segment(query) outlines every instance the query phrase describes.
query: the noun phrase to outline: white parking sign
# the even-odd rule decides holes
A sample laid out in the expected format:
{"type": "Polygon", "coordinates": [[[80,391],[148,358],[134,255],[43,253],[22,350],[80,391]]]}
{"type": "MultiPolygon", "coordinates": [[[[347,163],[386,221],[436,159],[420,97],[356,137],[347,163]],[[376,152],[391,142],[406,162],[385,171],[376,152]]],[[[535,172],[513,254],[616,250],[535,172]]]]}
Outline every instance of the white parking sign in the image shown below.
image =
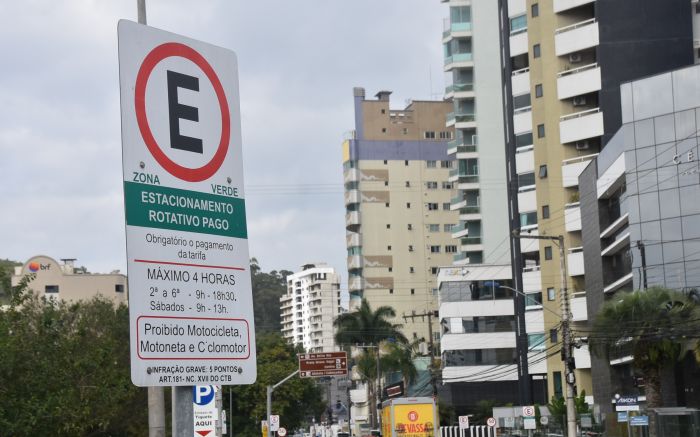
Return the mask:
{"type": "Polygon", "coordinates": [[[121,20],[118,27],[122,125],[124,194],[126,219],[131,347],[131,375],[133,383],[140,386],[248,384],[256,380],[256,358],[242,166],[240,115],[236,55],[231,51],[132,22],[121,20]]]}

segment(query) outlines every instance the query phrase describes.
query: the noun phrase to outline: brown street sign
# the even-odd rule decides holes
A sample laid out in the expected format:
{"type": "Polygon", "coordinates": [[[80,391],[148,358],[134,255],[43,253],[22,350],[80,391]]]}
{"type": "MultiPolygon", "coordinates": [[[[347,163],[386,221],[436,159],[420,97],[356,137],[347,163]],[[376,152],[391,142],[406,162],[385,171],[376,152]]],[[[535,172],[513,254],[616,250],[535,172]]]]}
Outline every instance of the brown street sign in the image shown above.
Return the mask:
{"type": "Polygon", "coordinates": [[[326,353],[319,353],[299,354],[299,373],[300,377],[317,377],[332,376],[347,375],[347,352],[328,352],[326,353]]]}

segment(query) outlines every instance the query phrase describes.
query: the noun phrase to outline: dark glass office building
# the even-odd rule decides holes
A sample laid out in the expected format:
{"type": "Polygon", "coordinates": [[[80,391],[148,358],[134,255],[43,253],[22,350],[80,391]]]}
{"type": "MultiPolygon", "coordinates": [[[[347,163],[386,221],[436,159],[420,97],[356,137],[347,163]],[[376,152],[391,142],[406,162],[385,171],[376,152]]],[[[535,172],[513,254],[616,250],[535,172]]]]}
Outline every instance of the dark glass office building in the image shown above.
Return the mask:
{"type": "MultiPolygon", "coordinates": [[[[700,161],[698,153],[700,130],[700,66],[692,66],[626,83],[621,86],[621,102],[622,126],[580,176],[579,181],[588,314],[592,316],[598,312],[602,303],[621,291],[661,286],[696,294],[700,288],[700,161]]],[[[617,394],[642,393],[631,365],[632,355],[623,347],[608,360],[592,357],[592,378],[595,399],[608,411],[612,411],[612,404],[604,401],[617,394]]],[[[700,406],[700,372],[690,357],[664,374],[662,394],[667,405],[700,406]]]]}

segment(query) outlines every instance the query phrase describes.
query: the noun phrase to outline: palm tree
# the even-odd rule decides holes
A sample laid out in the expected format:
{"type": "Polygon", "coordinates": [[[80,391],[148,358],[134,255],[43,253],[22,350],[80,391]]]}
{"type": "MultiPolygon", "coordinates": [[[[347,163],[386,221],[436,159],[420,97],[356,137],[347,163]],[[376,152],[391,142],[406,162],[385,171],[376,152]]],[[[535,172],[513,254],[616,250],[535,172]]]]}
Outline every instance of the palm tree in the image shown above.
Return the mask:
{"type": "MultiPolygon", "coordinates": [[[[369,398],[374,400],[372,405],[376,405],[376,399],[378,399],[377,387],[372,383],[377,376],[376,367],[371,363],[376,362],[376,353],[378,353],[381,342],[390,339],[401,342],[407,342],[406,338],[400,331],[401,324],[394,324],[389,320],[396,316],[395,310],[388,306],[381,306],[373,311],[368,301],[363,298],[360,306],[356,311],[340,315],[333,323],[336,328],[335,339],[336,343],[347,349],[353,346],[373,346],[374,350],[363,349],[357,363],[362,380],[367,383],[371,394],[369,398]]],[[[374,427],[378,424],[377,418],[373,413],[372,417],[374,427]]],[[[370,408],[371,413],[375,408],[370,408]]]]}
{"type": "MultiPolygon", "coordinates": [[[[662,369],[682,359],[688,349],[689,342],[687,338],[696,336],[700,317],[699,309],[695,302],[682,293],[664,288],[657,287],[624,294],[621,298],[607,302],[595,318],[589,341],[592,352],[601,357],[609,357],[610,352],[624,346],[632,348],[633,365],[643,376],[647,406],[649,410],[663,406],[660,374],[662,369]]],[[[656,436],[656,417],[651,414],[649,430],[651,437],[656,436]]]]}
{"type": "Polygon", "coordinates": [[[409,343],[403,343],[392,341],[386,342],[382,348],[385,355],[381,359],[381,369],[385,372],[393,371],[401,374],[402,379],[406,391],[408,391],[408,386],[414,382],[418,374],[414,360],[420,355],[419,346],[426,340],[422,338],[418,338],[409,343]]]}

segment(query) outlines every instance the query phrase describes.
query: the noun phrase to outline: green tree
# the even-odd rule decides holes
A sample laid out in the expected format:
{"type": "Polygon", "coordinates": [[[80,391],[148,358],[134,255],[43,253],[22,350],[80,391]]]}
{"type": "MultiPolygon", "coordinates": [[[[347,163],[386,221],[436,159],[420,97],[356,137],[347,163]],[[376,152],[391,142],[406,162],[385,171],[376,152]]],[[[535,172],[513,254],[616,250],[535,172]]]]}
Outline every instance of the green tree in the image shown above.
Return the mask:
{"type": "MultiPolygon", "coordinates": [[[[234,435],[254,436],[260,434],[260,423],[266,417],[266,386],[275,384],[299,368],[296,353],[304,352],[300,347],[295,348],[285,342],[279,333],[263,333],[256,337],[258,374],[256,382],[252,385],[240,386],[226,386],[224,394],[224,404],[228,402],[229,390],[233,401],[232,431],[234,435]]],[[[311,380],[294,377],[276,389],[272,399],[272,412],[280,416],[280,423],[289,430],[296,429],[303,424],[309,422],[309,418],[314,417],[318,420],[325,408],[320,389],[311,380]]]]}
{"type": "MultiPolygon", "coordinates": [[[[340,315],[334,322],[336,330],[335,337],[336,343],[346,348],[357,345],[368,345],[376,347],[372,350],[364,348],[357,359],[357,363],[363,381],[367,383],[370,390],[370,397],[375,405],[378,398],[377,388],[374,382],[376,378],[376,363],[376,354],[380,345],[383,341],[390,340],[406,344],[408,339],[400,332],[401,324],[394,324],[389,320],[396,316],[395,310],[388,306],[381,306],[373,310],[366,299],[362,299],[360,307],[356,311],[340,315]]],[[[378,423],[377,418],[373,416],[373,426],[378,423]]]]}
{"type": "Polygon", "coordinates": [[[414,360],[420,355],[419,347],[425,340],[421,338],[408,343],[403,343],[392,341],[385,342],[382,347],[382,351],[385,355],[381,357],[381,369],[383,373],[394,372],[400,373],[405,389],[408,390],[408,386],[414,382],[418,374],[414,360]]]}
{"type": "MultiPolygon", "coordinates": [[[[554,420],[561,429],[565,429],[567,422],[565,397],[553,397],[547,406],[554,420]]],[[[580,394],[574,398],[575,411],[577,415],[586,414],[590,414],[590,408],[586,400],[586,393],[583,389],[580,394]]]]}
{"type": "Polygon", "coordinates": [[[0,425],[3,435],[50,435],[57,436],[92,435],[96,436],[121,435],[137,435],[147,428],[147,411],[146,390],[133,386],[130,379],[129,364],[129,334],[128,309],[124,306],[115,307],[111,301],[100,298],[74,303],[59,302],[38,297],[28,291],[27,287],[33,276],[29,275],[13,290],[10,307],[0,313],[0,371],[0,425]]]}
{"type": "Polygon", "coordinates": [[[11,289],[11,277],[13,270],[15,266],[20,266],[21,263],[7,259],[0,259],[0,305],[7,304],[9,300],[9,296],[11,289]]]}
{"type": "Polygon", "coordinates": [[[250,263],[253,297],[255,328],[257,333],[276,332],[280,332],[281,327],[280,318],[280,303],[279,299],[284,295],[287,289],[286,278],[292,272],[285,270],[278,271],[274,270],[268,273],[263,272],[256,258],[251,258],[250,263]]]}
{"type": "MultiPolygon", "coordinates": [[[[685,355],[689,342],[686,336],[696,336],[698,331],[700,315],[697,304],[679,291],[656,287],[650,289],[627,293],[606,303],[595,318],[589,341],[593,354],[608,358],[611,352],[623,346],[631,347],[633,358],[633,365],[643,376],[647,406],[649,410],[664,406],[661,394],[661,370],[675,363],[685,355]]],[[[650,416],[650,436],[655,437],[655,414],[650,416]]]]}

